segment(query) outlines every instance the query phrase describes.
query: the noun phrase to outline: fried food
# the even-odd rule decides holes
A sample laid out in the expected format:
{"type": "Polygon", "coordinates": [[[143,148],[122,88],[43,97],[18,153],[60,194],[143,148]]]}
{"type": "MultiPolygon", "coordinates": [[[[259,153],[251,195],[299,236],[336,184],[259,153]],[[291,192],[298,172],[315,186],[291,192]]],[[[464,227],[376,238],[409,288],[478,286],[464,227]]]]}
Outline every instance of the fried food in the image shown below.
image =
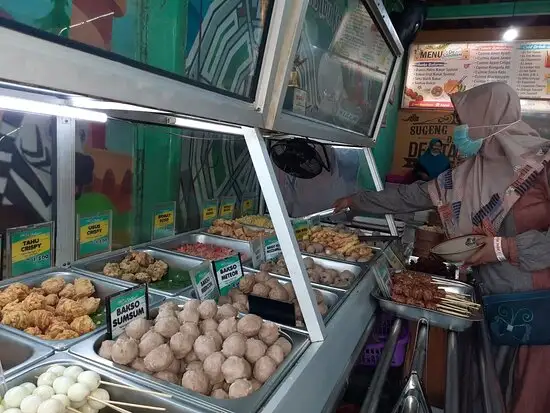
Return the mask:
{"type": "Polygon", "coordinates": [[[118,263],[108,263],[104,266],[103,270],[103,274],[108,276],[117,278],[121,276],[122,275],[122,271],[118,263]]]}
{"type": "Polygon", "coordinates": [[[68,330],[64,330],[55,336],[53,339],[58,340],[64,340],[78,338],[79,336],[79,334],[73,330],[67,329],[68,330]]]}
{"type": "Polygon", "coordinates": [[[77,301],[85,310],[88,315],[95,313],[98,309],[100,304],[100,299],[98,298],[92,297],[88,297],[86,298],[82,298],[77,301]]]}
{"type": "Polygon", "coordinates": [[[47,306],[51,306],[54,307],[58,304],[59,300],[59,298],[57,294],[48,294],[45,298],[45,303],[47,306]]]}
{"type": "Polygon", "coordinates": [[[30,312],[29,315],[29,320],[30,326],[37,327],[43,331],[47,330],[50,325],[54,320],[54,316],[52,313],[42,309],[38,309],[30,312]]]}
{"type": "Polygon", "coordinates": [[[168,264],[161,260],[157,260],[152,256],[145,252],[141,251],[140,252],[132,251],[119,263],[107,263],[103,269],[103,274],[112,277],[121,279],[127,281],[141,283],[148,283],[161,280],[168,272],[168,264]]]}
{"type": "Polygon", "coordinates": [[[30,326],[30,319],[28,311],[16,310],[18,311],[11,311],[3,313],[2,324],[10,326],[17,329],[24,330],[30,326]]]}
{"type": "Polygon", "coordinates": [[[31,292],[23,301],[21,304],[25,310],[30,312],[31,311],[44,308],[45,304],[45,297],[35,292],[31,292]]]}
{"type": "Polygon", "coordinates": [[[46,335],[50,337],[54,338],[59,334],[65,330],[70,330],[70,326],[67,322],[63,321],[55,320],[51,324],[46,331],[46,335]]]}
{"type": "Polygon", "coordinates": [[[89,297],[95,292],[95,288],[93,284],[92,284],[90,280],[83,278],[79,278],[74,281],[75,291],[75,298],[77,299],[89,297]]]}
{"type": "Polygon", "coordinates": [[[24,308],[19,300],[15,300],[15,301],[9,303],[3,307],[2,312],[3,314],[8,312],[17,311],[25,311],[24,308]]]}
{"type": "Polygon", "coordinates": [[[42,282],[41,286],[47,294],[57,294],[61,291],[62,291],[65,285],[65,280],[61,277],[53,277],[49,279],[42,282]]]}
{"type": "Polygon", "coordinates": [[[25,299],[28,294],[30,293],[30,289],[27,285],[17,282],[16,283],[9,285],[5,290],[6,293],[15,293],[17,299],[21,301],[25,299]]]}
{"type": "Polygon", "coordinates": [[[29,327],[24,330],[23,331],[28,334],[30,334],[36,336],[42,335],[42,331],[37,327],[32,326],[34,327],[29,327]]]}
{"type": "Polygon", "coordinates": [[[82,316],[78,317],[73,320],[70,325],[71,329],[75,331],[80,335],[82,335],[95,330],[95,325],[92,319],[87,315],[82,316]]]}
{"type": "Polygon", "coordinates": [[[14,301],[18,301],[17,294],[15,291],[7,292],[8,291],[4,291],[0,293],[0,309],[2,309],[8,304],[14,301]]]}
{"type": "Polygon", "coordinates": [[[81,316],[86,315],[86,311],[84,307],[79,303],[71,299],[67,299],[60,302],[56,308],[55,314],[61,317],[69,322],[76,318],[81,316]]]}
{"type": "Polygon", "coordinates": [[[75,298],[76,292],[75,286],[72,284],[66,284],[63,289],[63,290],[59,292],[59,297],[71,299],[75,298]]]}

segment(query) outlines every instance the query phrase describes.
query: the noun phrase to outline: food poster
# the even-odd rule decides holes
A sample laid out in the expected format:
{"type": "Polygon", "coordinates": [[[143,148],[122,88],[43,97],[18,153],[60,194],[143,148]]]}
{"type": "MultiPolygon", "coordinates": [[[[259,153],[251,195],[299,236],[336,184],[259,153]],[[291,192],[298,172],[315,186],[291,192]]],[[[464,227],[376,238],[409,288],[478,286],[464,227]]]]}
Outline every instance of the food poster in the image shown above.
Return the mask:
{"type": "Polygon", "coordinates": [[[411,46],[409,53],[409,60],[402,104],[403,108],[453,108],[450,98],[451,94],[469,89],[482,84],[498,81],[507,83],[513,87],[522,99],[550,99],[550,42],[519,42],[510,42],[443,44],[424,44],[411,46]]]}
{"type": "Polygon", "coordinates": [[[423,154],[428,148],[430,140],[434,138],[440,139],[443,144],[443,152],[448,158],[452,165],[456,158],[456,147],[451,143],[455,125],[455,120],[452,112],[440,112],[425,110],[399,110],[396,139],[394,150],[394,155],[391,172],[392,175],[404,176],[411,172],[419,156],[423,154]]]}
{"type": "MultiPolygon", "coordinates": [[[[304,25],[294,62],[295,66],[291,77],[292,83],[289,89],[298,88],[306,92],[306,101],[305,116],[363,133],[368,133],[375,114],[376,107],[383,85],[393,61],[393,57],[361,1],[357,0],[346,1],[313,0],[309,2],[304,25]]],[[[284,107],[290,111],[294,108],[284,107]]]]}

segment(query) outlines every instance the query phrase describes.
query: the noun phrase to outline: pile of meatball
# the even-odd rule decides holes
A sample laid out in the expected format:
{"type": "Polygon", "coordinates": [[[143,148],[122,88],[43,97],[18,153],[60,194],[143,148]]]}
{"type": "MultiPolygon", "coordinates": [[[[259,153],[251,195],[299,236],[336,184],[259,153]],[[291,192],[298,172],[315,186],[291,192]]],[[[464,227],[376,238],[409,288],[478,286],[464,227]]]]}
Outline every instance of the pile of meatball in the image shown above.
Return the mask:
{"type": "MultiPolygon", "coordinates": [[[[305,257],[304,262],[309,278],[311,282],[324,285],[341,288],[348,288],[355,279],[355,275],[351,272],[347,270],[341,271],[326,268],[318,264],[317,265],[311,257],[305,257]]],[[[276,261],[262,263],[260,267],[263,270],[273,273],[283,275],[290,275],[284,259],[282,256],[276,261]]]]}
{"type": "MultiPolygon", "coordinates": [[[[303,317],[292,283],[288,282],[284,283],[273,277],[265,271],[261,271],[255,274],[247,274],[240,280],[238,288],[234,288],[230,290],[228,296],[220,297],[220,302],[232,304],[237,309],[241,312],[246,313],[249,311],[248,295],[253,295],[274,300],[290,303],[294,305],[296,324],[297,327],[304,327],[303,317]]],[[[328,312],[328,307],[320,290],[314,289],[313,291],[316,297],[317,305],[320,313],[324,317],[328,312]]]]}
{"type": "Polygon", "coordinates": [[[148,373],[159,379],[178,384],[191,391],[219,399],[235,399],[248,396],[258,389],[270,378],[292,349],[292,342],[281,336],[277,324],[263,321],[260,317],[251,314],[238,318],[238,312],[231,304],[225,304],[218,307],[214,300],[192,300],[186,302],[182,310],[176,303],[170,301],[162,304],[154,321],[139,319],[133,321],[126,327],[125,332],[114,341],[108,340],[102,342],[99,352],[100,356],[119,364],[126,365],[141,372],[148,373]]]}

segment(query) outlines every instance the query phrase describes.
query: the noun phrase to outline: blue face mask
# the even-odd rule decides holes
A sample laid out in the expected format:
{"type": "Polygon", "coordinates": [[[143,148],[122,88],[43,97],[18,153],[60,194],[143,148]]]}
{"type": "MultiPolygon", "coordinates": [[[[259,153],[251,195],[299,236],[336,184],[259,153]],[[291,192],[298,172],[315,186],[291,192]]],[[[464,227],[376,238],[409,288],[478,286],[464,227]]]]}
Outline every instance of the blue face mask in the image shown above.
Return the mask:
{"type": "Polygon", "coordinates": [[[471,157],[476,155],[479,151],[483,143],[483,139],[479,139],[473,140],[469,137],[469,127],[466,123],[455,127],[453,137],[453,142],[456,147],[458,152],[460,156],[465,157],[471,157]]]}

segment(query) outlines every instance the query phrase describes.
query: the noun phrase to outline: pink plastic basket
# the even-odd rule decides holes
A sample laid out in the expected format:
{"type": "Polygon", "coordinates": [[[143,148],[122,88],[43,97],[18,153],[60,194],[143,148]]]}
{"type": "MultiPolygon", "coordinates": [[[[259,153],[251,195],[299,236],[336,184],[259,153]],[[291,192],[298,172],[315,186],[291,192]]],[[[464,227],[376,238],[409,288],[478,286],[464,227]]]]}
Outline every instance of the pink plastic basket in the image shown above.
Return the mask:
{"type": "MultiPolygon", "coordinates": [[[[385,344],[393,323],[394,317],[383,312],[377,321],[377,325],[374,329],[363,351],[359,364],[367,366],[376,366],[381,357],[385,344]]],[[[399,367],[404,363],[406,354],[407,346],[409,339],[408,328],[406,323],[402,328],[392,359],[391,364],[392,367],[399,367]]]]}

